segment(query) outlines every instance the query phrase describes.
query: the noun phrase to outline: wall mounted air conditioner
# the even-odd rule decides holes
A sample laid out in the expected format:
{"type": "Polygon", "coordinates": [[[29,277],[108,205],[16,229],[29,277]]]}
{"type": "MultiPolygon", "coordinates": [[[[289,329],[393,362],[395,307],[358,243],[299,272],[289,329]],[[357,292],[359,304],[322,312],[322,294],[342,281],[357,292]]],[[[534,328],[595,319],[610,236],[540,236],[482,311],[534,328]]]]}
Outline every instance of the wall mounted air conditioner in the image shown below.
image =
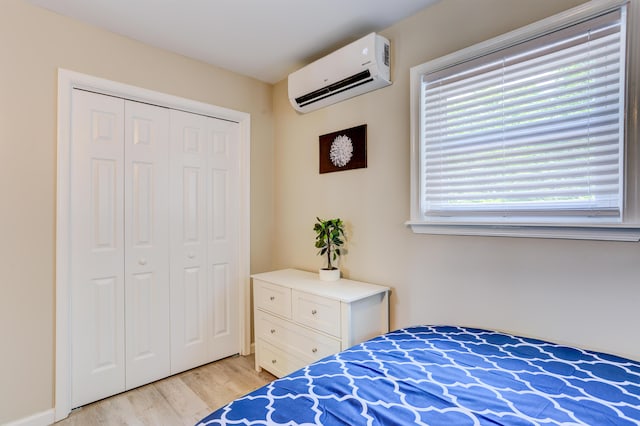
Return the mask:
{"type": "Polygon", "coordinates": [[[372,33],[312,63],[293,73],[288,76],[288,95],[293,108],[300,112],[309,112],[326,106],[391,84],[390,75],[390,45],[387,39],[375,33],[372,33]]]}

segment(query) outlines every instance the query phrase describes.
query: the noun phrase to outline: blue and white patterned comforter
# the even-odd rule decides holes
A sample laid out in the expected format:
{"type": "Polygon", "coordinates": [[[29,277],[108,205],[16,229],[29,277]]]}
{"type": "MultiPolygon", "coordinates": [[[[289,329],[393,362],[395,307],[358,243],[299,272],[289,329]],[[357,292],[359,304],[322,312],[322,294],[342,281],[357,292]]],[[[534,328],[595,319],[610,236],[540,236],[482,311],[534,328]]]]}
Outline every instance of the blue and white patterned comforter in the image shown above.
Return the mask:
{"type": "Polygon", "coordinates": [[[200,425],[406,425],[412,424],[435,425],[574,425],[607,426],[640,425],[640,363],[614,356],[486,330],[443,326],[423,326],[398,330],[373,339],[322,360],[267,385],[219,409],[201,421],[200,425]]]}

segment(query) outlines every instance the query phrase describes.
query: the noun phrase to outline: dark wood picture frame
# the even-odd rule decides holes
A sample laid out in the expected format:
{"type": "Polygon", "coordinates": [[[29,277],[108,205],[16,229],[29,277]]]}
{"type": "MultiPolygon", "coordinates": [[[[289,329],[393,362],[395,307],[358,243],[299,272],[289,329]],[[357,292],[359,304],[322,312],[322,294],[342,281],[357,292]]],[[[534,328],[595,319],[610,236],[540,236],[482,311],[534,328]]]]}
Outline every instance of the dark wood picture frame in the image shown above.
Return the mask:
{"type": "Polygon", "coordinates": [[[352,128],[342,130],[319,136],[319,174],[362,168],[367,168],[367,162],[366,148],[367,142],[367,125],[363,124],[352,128]],[[349,145],[352,149],[350,156],[348,151],[349,145]],[[332,148],[335,144],[334,151],[332,161],[332,148]]]}

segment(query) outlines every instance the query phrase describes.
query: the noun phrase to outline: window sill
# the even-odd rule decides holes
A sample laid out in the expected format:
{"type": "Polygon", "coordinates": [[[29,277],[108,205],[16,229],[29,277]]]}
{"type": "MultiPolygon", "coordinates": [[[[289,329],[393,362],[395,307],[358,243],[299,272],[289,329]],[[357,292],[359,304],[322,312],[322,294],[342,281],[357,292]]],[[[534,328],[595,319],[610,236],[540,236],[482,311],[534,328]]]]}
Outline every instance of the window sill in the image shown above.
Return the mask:
{"type": "Polygon", "coordinates": [[[577,240],[594,240],[635,242],[640,241],[640,227],[604,226],[575,226],[523,225],[477,224],[459,224],[410,221],[404,223],[411,228],[414,233],[421,234],[446,235],[480,236],[516,237],[566,239],[577,240]]]}

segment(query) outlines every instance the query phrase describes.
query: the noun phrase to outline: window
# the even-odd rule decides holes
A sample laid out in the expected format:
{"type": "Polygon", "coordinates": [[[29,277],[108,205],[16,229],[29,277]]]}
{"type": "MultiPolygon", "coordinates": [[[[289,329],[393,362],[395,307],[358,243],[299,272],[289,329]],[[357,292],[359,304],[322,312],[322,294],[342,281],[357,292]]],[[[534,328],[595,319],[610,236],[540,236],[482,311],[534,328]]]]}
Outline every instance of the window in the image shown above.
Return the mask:
{"type": "Polygon", "coordinates": [[[626,107],[638,100],[627,96],[628,79],[637,80],[627,67],[627,5],[608,1],[584,6],[412,69],[412,219],[409,223],[416,232],[639,240],[640,222],[634,209],[637,188],[628,183],[638,175],[637,157],[629,154],[637,149],[637,136],[631,141],[625,117],[626,107]]]}

